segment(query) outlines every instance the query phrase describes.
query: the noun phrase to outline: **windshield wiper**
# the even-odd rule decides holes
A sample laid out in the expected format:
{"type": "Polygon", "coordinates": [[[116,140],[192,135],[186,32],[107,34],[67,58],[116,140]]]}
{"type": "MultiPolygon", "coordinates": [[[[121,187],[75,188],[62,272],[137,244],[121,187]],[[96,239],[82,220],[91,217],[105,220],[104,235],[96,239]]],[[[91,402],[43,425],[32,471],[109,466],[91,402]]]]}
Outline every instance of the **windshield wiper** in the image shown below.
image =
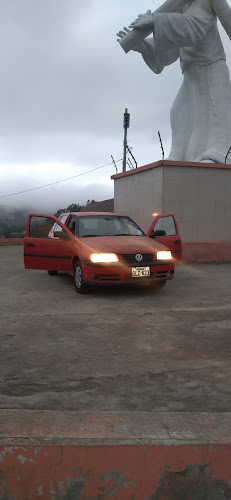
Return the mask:
{"type": "Polygon", "coordinates": [[[80,236],[80,238],[91,237],[98,237],[101,235],[93,234],[86,234],[88,235],[84,235],[80,236]]]}
{"type": "Polygon", "coordinates": [[[121,233],[116,235],[117,236],[134,236],[132,237],[137,236],[145,236],[143,234],[135,235],[134,235],[130,233],[121,233]]]}
{"type": "Polygon", "coordinates": [[[135,235],[128,233],[121,233],[117,234],[106,234],[100,235],[94,234],[90,234],[79,236],[79,238],[92,237],[108,237],[125,236],[144,236],[142,235],[135,235]]]}
{"type": "Polygon", "coordinates": [[[116,234],[108,234],[102,235],[106,237],[110,237],[125,236],[133,236],[132,234],[128,233],[120,233],[116,234]]]}

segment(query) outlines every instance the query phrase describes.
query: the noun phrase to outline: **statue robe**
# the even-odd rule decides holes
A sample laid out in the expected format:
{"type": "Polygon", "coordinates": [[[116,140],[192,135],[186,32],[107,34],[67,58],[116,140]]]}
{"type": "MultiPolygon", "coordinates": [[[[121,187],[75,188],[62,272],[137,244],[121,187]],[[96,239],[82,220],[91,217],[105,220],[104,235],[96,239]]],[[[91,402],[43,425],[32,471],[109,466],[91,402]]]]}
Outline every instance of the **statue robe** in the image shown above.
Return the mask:
{"type": "Polygon", "coordinates": [[[229,72],[226,62],[226,57],[217,26],[217,19],[209,0],[187,0],[181,13],[154,13],[154,20],[153,37],[148,38],[139,44],[135,49],[142,54],[144,60],[154,73],[161,73],[165,67],[179,59],[184,77],[182,85],[171,110],[172,144],[169,159],[177,161],[211,161],[223,163],[231,144],[231,92],[229,72]]]}

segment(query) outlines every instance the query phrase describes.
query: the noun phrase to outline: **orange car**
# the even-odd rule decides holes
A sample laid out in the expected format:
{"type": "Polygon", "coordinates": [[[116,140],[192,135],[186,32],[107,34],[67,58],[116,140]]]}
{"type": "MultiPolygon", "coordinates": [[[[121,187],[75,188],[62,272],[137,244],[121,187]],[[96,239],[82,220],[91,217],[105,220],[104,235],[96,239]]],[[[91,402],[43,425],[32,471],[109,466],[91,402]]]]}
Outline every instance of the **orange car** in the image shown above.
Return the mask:
{"type": "Polygon", "coordinates": [[[130,217],[118,214],[101,212],[96,213],[80,212],[69,214],[63,214],[59,219],[51,215],[35,213],[30,213],[28,217],[24,245],[24,263],[26,269],[36,269],[47,270],[50,275],[55,275],[60,271],[68,273],[74,276],[75,291],[82,293],[88,290],[90,284],[117,284],[148,281],[152,285],[163,287],[167,280],[174,278],[174,261],[170,250],[155,239],[148,238],[144,233],[130,217]]]}

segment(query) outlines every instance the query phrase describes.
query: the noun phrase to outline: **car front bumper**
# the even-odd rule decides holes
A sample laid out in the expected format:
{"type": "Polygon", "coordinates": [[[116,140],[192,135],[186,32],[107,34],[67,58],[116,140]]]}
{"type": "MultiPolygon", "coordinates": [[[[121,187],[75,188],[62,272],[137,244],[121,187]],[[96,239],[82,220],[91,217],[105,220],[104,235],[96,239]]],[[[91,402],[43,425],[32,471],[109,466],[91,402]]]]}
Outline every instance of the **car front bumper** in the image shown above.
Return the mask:
{"type": "MultiPolygon", "coordinates": [[[[171,261],[161,262],[163,261],[159,261],[149,265],[150,271],[150,276],[146,277],[132,277],[132,267],[125,266],[120,264],[109,264],[105,265],[99,264],[94,264],[87,262],[82,263],[83,278],[86,283],[104,284],[105,283],[111,284],[122,283],[138,283],[156,281],[164,281],[173,279],[174,275],[174,263],[171,261]]],[[[137,265],[135,267],[142,267],[137,265]]]]}

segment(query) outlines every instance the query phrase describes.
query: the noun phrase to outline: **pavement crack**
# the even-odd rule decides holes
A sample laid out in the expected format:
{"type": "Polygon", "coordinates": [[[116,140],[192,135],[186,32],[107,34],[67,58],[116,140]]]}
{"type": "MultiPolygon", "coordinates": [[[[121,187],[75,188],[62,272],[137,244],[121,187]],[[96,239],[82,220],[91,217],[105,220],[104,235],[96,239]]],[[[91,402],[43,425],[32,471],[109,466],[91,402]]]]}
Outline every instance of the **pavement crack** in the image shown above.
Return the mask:
{"type": "Polygon", "coordinates": [[[59,467],[63,462],[63,446],[60,444],[59,446],[61,455],[60,460],[60,461],[57,465],[56,467],[59,467]]]}
{"type": "Polygon", "coordinates": [[[42,410],[39,415],[38,421],[37,424],[37,436],[39,439],[40,435],[40,425],[43,414],[43,410],[42,410]]]}
{"type": "Polygon", "coordinates": [[[162,424],[164,428],[167,433],[169,440],[171,440],[170,431],[169,427],[168,426],[165,422],[162,422],[162,424]]]}

